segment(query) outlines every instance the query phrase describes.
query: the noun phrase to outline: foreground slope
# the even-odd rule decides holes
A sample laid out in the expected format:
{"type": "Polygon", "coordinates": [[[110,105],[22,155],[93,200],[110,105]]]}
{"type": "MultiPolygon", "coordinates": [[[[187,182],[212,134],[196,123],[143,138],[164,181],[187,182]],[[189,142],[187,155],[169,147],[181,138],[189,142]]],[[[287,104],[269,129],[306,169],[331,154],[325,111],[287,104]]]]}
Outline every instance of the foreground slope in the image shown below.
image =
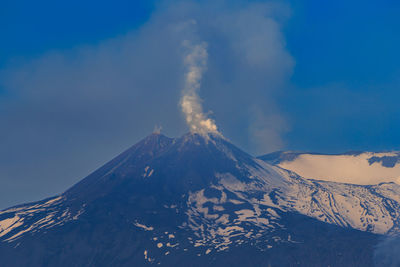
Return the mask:
{"type": "Polygon", "coordinates": [[[373,250],[382,233],[395,232],[398,228],[397,199],[389,199],[388,193],[397,194],[398,187],[372,189],[350,185],[324,183],[305,179],[291,172],[256,159],[240,150],[218,135],[201,136],[196,134],[188,134],[180,138],[172,139],[159,134],[152,134],[105,165],[59,196],[38,202],[14,207],[0,212],[0,260],[7,266],[135,266],[157,264],[172,266],[220,266],[228,264],[235,266],[258,266],[262,265],[283,266],[371,266],[373,262],[373,250]],[[366,200],[368,212],[357,212],[363,197],[373,191],[377,193],[366,200]],[[332,199],[340,199],[340,205],[333,205],[332,199]]]}

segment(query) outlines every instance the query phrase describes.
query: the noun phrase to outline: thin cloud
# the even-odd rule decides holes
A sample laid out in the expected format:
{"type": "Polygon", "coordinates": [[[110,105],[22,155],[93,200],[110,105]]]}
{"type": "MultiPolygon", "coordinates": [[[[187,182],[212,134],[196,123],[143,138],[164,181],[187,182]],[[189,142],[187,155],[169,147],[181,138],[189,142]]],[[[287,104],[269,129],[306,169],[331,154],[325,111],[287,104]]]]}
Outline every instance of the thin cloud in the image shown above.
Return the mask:
{"type": "Polygon", "coordinates": [[[286,49],[281,27],[291,12],[287,6],[274,3],[255,4],[244,2],[229,3],[222,1],[185,2],[168,5],[165,1],[142,27],[125,35],[106,40],[95,46],[82,46],[66,51],[55,51],[45,54],[33,61],[4,69],[1,74],[1,85],[6,91],[9,97],[1,99],[0,120],[2,127],[0,134],[0,206],[4,207],[24,201],[36,200],[62,191],[117,154],[151,132],[155,125],[162,125],[164,134],[177,137],[188,130],[178,102],[185,84],[185,67],[183,57],[182,40],[190,40],[195,43],[207,42],[208,58],[207,71],[202,75],[202,87],[197,96],[203,100],[204,110],[213,110],[211,118],[216,120],[222,133],[244,149],[258,147],[265,152],[283,146],[282,133],[286,127],[284,118],[274,104],[274,97],[285,84],[292,72],[294,61],[286,49]],[[196,20],[196,33],[182,30],[184,22],[196,20]],[[254,106],[257,110],[258,117],[254,120],[254,106]],[[276,126],[277,117],[281,126],[276,126]]]}

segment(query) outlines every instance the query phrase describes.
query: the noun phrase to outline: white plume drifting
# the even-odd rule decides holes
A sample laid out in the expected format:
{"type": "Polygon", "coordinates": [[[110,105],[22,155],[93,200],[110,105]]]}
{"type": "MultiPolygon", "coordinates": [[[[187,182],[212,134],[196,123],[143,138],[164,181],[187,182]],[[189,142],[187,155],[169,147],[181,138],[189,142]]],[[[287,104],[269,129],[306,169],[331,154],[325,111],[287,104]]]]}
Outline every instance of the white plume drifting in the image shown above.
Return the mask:
{"type": "Polygon", "coordinates": [[[198,44],[193,44],[186,40],[183,44],[186,51],[184,59],[185,71],[185,83],[180,104],[183,112],[186,118],[186,121],[189,126],[192,133],[198,133],[206,136],[209,133],[215,133],[219,134],[215,121],[210,118],[207,118],[207,114],[203,114],[203,109],[201,104],[201,100],[198,94],[200,88],[202,76],[206,69],[208,56],[207,49],[207,43],[203,42],[198,44]]]}

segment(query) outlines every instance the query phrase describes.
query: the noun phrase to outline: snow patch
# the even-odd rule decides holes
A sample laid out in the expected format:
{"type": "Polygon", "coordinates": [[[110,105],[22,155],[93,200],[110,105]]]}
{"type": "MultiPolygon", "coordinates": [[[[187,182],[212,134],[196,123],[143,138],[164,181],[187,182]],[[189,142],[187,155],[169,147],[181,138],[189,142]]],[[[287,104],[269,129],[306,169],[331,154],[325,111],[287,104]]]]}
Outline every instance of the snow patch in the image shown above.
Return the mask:
{"type": "Polygon", "coordinates": [[[142,176],[145,178],[149,178],[154,173],[154,169],[150,169],[150,166],[146,166],[144,170],[144,172],[142,176]]]}
{"type": "Polygon", "coordinates": [[[136,221],[134,224],[135,226],[142,229],[146,231],[152,231],[155,229],[151,226],[147,226],[143,224],[141,224],[136,221]]]}

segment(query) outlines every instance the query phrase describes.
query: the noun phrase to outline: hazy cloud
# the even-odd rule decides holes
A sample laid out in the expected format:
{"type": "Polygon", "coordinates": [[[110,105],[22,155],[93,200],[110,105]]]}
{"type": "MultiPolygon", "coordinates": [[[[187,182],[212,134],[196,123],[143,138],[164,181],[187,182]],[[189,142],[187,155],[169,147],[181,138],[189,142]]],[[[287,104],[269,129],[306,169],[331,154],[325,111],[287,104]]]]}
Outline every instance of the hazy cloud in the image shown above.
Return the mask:
{"type": "Polygon", "coordinates": [[[97,167],[151,132],[155,125],[161,125],[167,135],[178,136],[188,130],[179,105],[182,90],[185,86],[184,40],[189,40],[195,44],[207,43],[208,67],[202,78],[202,87],[197,96],[203,100],[204,110],[213,110],[212,119],[216,120],[222,133],[243,148],[259,153],[281,148],[284,143],[281,135],[289,128],[284,118],[274,104],[274,99],[291,74],[294,63],[286,49],[281,27],[291,12],[287,6],[274,3],[254,4],[218,1],[186,2],[160,5],[148,21],[139,29],[125,35],[106,40],[95,46],[82,46],[66,51],[52,51],[32,61],[5,69],[1,73],[1,84],[8,96],[0,98],[0,147],[0,208],[23,201],[39,199],[62,191],[97,167]],[[196,21],[196,31],[187,30],[187,21],[196,21]]]}

